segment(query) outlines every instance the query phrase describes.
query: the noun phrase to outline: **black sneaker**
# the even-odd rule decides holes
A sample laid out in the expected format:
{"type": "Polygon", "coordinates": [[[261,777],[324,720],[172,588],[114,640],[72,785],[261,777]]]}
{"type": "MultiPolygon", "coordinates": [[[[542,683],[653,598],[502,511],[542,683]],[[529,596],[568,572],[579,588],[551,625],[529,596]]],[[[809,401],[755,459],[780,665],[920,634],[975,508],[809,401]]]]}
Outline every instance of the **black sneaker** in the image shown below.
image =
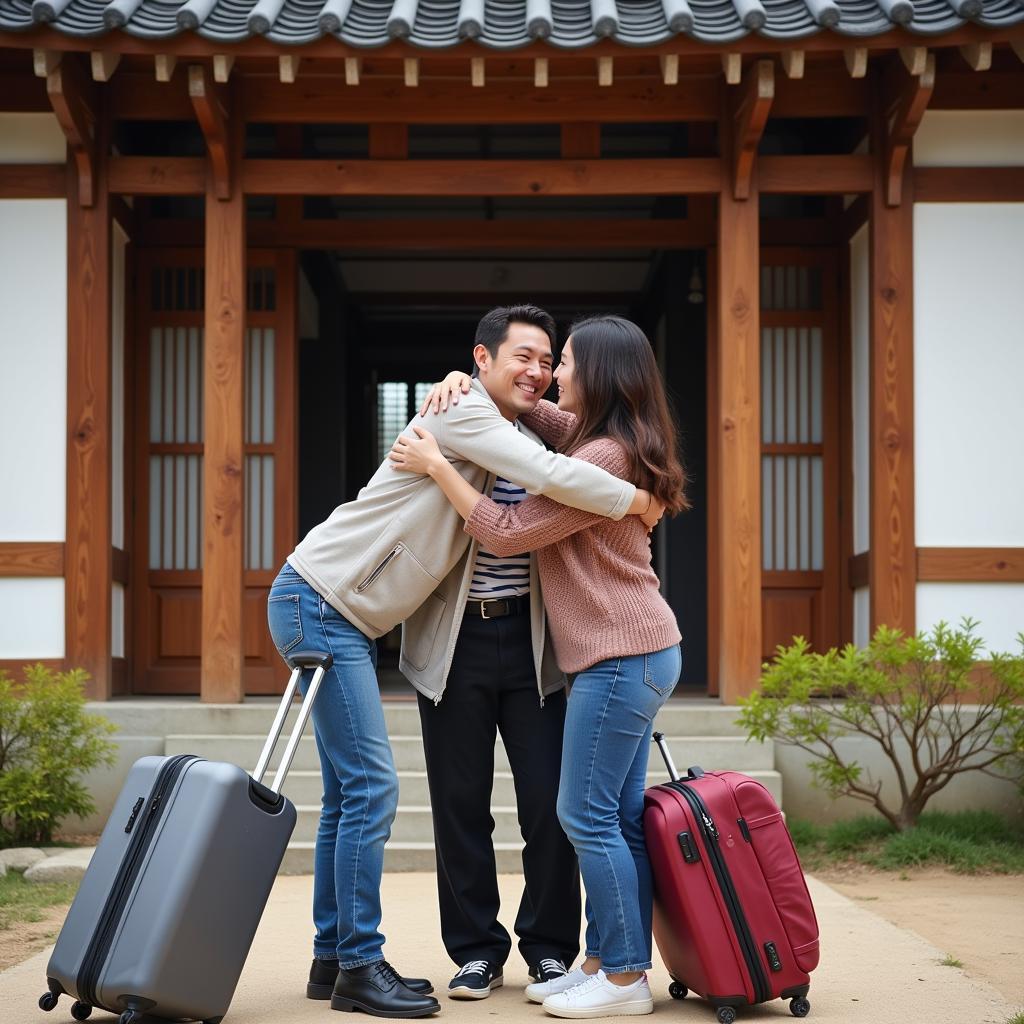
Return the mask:
{"type": "Polygon", "coordinates": [[[529,977],[533,983],[545,983],[566,975],[568,971],[565,965],[561,960],[554,958],[544,958],[537,963],[529,967],[529,977]]]}
{"type": "Polygon", "coordinates": [[[503,983],[502,967],[481,959],[464,964],[449,983],[448,994],[451,999],[482,999],[488,997],[493,989],[501,987],[503,983]]]}

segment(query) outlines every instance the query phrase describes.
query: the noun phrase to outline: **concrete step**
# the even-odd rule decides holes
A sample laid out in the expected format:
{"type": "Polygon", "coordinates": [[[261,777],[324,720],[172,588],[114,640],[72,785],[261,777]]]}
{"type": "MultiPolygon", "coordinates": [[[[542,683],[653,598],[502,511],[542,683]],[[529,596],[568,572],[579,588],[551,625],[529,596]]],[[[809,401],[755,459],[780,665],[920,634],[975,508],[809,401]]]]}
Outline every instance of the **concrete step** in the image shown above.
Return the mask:
{"type": "MultiPolygon", "coordinates": [[[[239,704],[202,704],[194,698],[139,698],[90,703],[87,710],[106,717],[117,725],[121,736],[214,735],[236,734],[265,736],[271,725],[278,703],[277,697],[256,697],[239,704]]],[[[660,711],[656,724],[658,729],[668,735],[711,736],[744,735],[735,722],[738,709],[709,698],[680,698],[670,700],[660,711]]],[[[389,735],[420,735],[419,707],[415,700],[390,700],[382,702],[389,735]]],[[[289,725],[294,719],[294,709],[289,715],[289,725]]]]}
{"type": "MultiPolygon", "coordinates": [[[[731,769],[741,771],[774,769],[774,746],[770,743],[747,742],[742,736],[697,736],[681,735],[668,738],[673,757],[681,772],[691,765],[700,765],[706,770],[731,769]]],[[[264,737],[256,735],[232,734],[209,734],[205,735],[167,735],[165,749],[167,754],[190,753],[211,759],[228,761],[251,771],[261,751],[264,737]]],[[[392,735],[391,741],[396,767],[399,771],[425,771],[425,763],[422,742],[419,736],[392,735]]],[[[293,770],[315,771],[320,765],[313,739],[307,735],[301,740],[292,766],[293,770]]],[[[500,738],[495,746],[495,770],[502,773],[511,770],[500,738]]],[[[649,772],[664,772],[663,762],[657,750],[652,743],[649,759],[649,772]]],[[[272,766],[276,765],[279,752],[272,761],[272,766]]]]}
{"type": "MultiPolygon", "coordinates": [[[[319,806],[322,795],[322,784],[320,771],[300,771],[292,770],[283,791],[296,805],[319,806]]],[[[428,806],[430,802],[426,771],[399,771],[400,806],[428,806]]],[[[517,804],[511,772],[495,772],[492,791],[492,805],[497,806],[513,806],[517,804]]],[[[771,791],[777,802],[782,802],[781,775],[775,770],[753,770],[746,773],[760,781],[771,791]]],[[[667,776],[663,768],[649,772],[646,782],[647,786],[657,785],[667,780],[667,776]]]]}
{"type": "MultiPolygon", "coordinates": [[[[433,872],[437,869],[433,843],[403,842],[389,842],[385,849],[384,870],[388,872],[412,871],[433,872]]],[[[313,873],[314,843],[293,840],[287,850],[280,870],[281,874],[292,875],[309,874],[313,873]]],[[[495,844],[495,859],[499,873],[522,873],[521,843],[495,844]]]]}

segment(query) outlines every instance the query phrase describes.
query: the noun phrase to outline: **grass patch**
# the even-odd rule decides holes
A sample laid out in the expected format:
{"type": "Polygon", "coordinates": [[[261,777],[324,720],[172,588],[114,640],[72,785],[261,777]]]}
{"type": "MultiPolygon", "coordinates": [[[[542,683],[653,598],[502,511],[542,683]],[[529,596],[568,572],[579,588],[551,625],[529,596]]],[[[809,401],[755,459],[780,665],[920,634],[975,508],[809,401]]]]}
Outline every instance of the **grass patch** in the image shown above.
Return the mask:
{"type": "Polygon", "coordinates": [[[859,864],[895,871],[924,866],[945,866],[959,873],[1024,873],[1024,824],[1012,822],[989,811],[968,811],[956,813],[932,812],[924,814],[914,829],[900,834],[881,817],[862,817],[820,826],[797,820],[790,822],[791,831],[804,865],[810,870],[859,864]]]}
{"type": "Polygon", "coordinates": [[[1011,1019],[1010,1017],[1004,1024],[1024,1024],[1024,1010],[1015,1014],[1011,1019]]]}
{"type": "Polygon", "coordinates": [[[21,923],[35,922],[43,919],[43,911],[51,907],[70,903],[78,887],[78,882],[33,883],[26,881],[19,872],[9,871],[0,880],[0,931],[7,930],[21,923]]]}
{"type": "Polygon", "coordinates": [[[949,954],[947,954],[943,959],[939,961],[939,965],[944,966],[962,969],[964,965],[962,961],[949,954]]]}

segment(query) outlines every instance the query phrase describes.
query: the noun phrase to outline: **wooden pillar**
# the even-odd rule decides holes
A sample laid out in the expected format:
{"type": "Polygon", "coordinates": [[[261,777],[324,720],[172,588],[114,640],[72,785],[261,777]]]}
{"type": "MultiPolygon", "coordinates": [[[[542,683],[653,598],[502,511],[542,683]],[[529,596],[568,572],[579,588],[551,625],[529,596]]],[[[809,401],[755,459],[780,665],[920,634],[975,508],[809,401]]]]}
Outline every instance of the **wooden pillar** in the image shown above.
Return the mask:
{"type": "Polygon", "coordinates": [[[245,203],[239,180],[242,127],[240,118],[230,122],[229,195],[219,199],[212,166],[208,166],[205,205],[205,279],[203,525],[201,699],[205,702],[238,702],[244,697],[244,602],[243,579],[244,537],[244,458],[243,447],[245,317],[246,308],[245,227],[245,203]]]}
{"type": "Polygon", "coordinates": [[[869,568],[871,631],[883,624],[911,632],[915,630],[916,562],[914,527],[913,348],[913,196],[912,159],[905,160],[900,202],[894,206],[887,205],[886,119],[878,82],[873,97],[871,144],[875,168],[870,217],[870,347],[869,364],[870,480],[870,535],[869,568]]]}
{"type": "Polygon", "coordinates": [[[82,205],[81,178],[74,158],[68,161],[67,242],[67,449],[65,583],[65,664],[69,668],[84,668],[91,676],[88,692],[91,699],[108,700],[112,689],[112,460],[111,217],[107,181],[107,120],[101,117],[97,126],[97,140],[92,158],[91,205],[82,205]]]}
{"type": "Polygon", "coordinates": [[[728,704],[751,692],[759,682],[762,650],[761,567],[759,262],[759,202],[755,166],[747,199],[735,200],[731,176],[733,139],[730,119],[723,122],[721,135],[723,176],[718,208],[717,281],[717,343],[714,347],[714,373],[717,384],[715,486],[717,571],[711,599],[717,603],[711,618],[718,626],[718,678],[720,698],[728,704]]]}

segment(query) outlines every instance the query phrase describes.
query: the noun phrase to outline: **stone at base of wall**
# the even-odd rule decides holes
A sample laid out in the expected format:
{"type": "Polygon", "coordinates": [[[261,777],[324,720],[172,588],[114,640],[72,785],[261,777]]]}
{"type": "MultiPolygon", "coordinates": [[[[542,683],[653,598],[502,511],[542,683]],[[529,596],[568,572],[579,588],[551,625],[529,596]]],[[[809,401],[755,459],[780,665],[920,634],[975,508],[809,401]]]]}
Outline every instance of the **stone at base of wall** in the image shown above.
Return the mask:
{"type": "Polygon", "coordinates": [[[77,882],[81,880],[95,850],[95,847],[79,847],[62,851],[35,864],[26,871],[24,876],[27,881],[38,883],[49,882],[77,882]]]}

